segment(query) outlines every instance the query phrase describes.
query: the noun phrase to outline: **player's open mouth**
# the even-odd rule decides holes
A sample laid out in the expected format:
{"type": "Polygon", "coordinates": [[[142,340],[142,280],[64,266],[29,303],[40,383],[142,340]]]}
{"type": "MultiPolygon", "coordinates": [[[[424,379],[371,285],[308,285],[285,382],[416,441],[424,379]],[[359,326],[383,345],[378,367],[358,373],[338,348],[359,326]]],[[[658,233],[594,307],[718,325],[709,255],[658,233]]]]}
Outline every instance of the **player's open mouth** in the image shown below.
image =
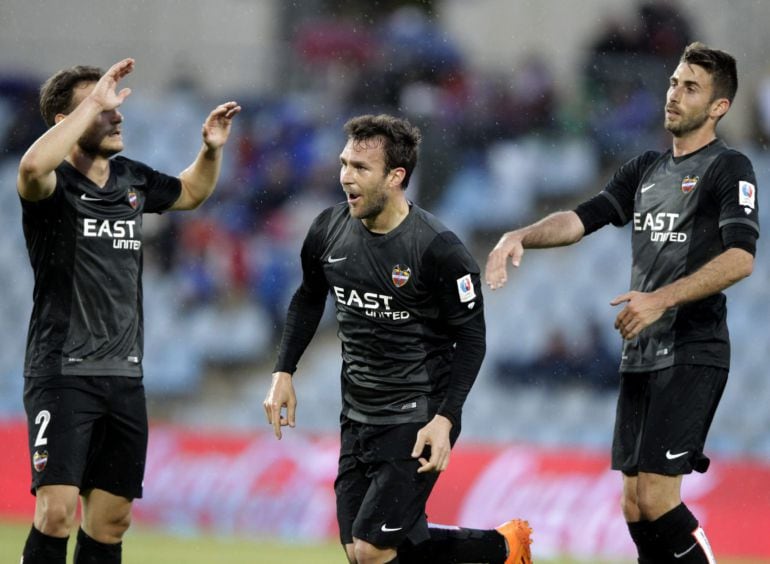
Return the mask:
{"type": "Polygon", "coordinates": [[[347,201],[349,204],[353,204],[357,202],[361,199],[361,195],[355,194],[347,193],[347,201]]]}

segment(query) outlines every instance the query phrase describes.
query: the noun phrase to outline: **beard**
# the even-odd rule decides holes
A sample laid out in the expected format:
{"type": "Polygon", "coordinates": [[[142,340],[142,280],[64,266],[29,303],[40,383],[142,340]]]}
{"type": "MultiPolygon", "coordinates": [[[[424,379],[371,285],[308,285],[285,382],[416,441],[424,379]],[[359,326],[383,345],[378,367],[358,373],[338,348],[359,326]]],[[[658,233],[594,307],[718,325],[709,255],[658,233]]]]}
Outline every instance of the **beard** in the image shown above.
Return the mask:
{"type": "Polygon", "coordinates": [[[110,146],[108,143],[108,137],[98,138],[87,133],[78,140],[78,145],[83,153],[97,157],[109,158],[119,153],[123,150],[122,143],[110,146]]]}
{"type": "Polygon", "coordinates": [[[708,118],[707,110],[706,112],[705,108],[702,112],[685,115],[679,115],[680,119],[678,123],[670,122],[667,118],[664,122],[664,128],[676,137],[681,137],[699,129],[705,124],[708,118]]]}
{"type": "Polygon", "coordinates": [[[368,195],[369,201],[364,203],[364,205],[357,210],[350,206],[349,205],[350,212],[352,217],[363,220],[370,219],[374,219],[382,213],[388,201],[388,196],[383,187],[368,195]]]}

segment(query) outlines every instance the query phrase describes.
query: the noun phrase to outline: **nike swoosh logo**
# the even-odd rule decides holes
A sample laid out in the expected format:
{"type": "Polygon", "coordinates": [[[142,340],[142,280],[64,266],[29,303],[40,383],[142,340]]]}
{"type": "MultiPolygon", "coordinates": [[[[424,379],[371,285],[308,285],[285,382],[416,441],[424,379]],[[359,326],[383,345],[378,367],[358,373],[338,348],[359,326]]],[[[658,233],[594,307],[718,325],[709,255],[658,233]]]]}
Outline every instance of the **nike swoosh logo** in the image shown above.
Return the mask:
{"type": "Polygon", "coordinates": [[[696,541],[693,545],[683,552],[679,553],[674,553],[674,555],[673,555],[675,559],[679,559],[686,555],[690,552],[696,547],[698,543],[696,541]]]}
{"type": "Polygon", "coordinates": [[[393,532],[398,531],[402,529],[402,527],[394,528],[389,528],[385,525],[387,524],[383,524],[381,528],[381,531],[384,532],[393,532]]]}
{"type": "Polygon", "coordinates": [[[346,257],[340,257],[334,258],[330,256],[327,258],[328,263],[334,263],[346,260],[348,258],[346,257]]]}
{"type": "Polygon", "coordinates": [[[95,198],[88,196],[84,193],[82,193],[80,198],[81,200],[86,201],[102,201],[102,199],[100,198],[95,198]]]}
{"type": "Polygon", "coordinates": [[[655,186],[655,183],[651,183],[653,184],[646,185],[641,188],[641,192],[643,193],[655,186]]]}
{"type": "Polygon", "coordinates": [[[669,460],[673,460],[681,457],[687,454],[688,452],[689,451],[684,451],[680,453],[673,454],[670,450],[667,450],[666,454],[665,454],[667,459],[669,460]]]}

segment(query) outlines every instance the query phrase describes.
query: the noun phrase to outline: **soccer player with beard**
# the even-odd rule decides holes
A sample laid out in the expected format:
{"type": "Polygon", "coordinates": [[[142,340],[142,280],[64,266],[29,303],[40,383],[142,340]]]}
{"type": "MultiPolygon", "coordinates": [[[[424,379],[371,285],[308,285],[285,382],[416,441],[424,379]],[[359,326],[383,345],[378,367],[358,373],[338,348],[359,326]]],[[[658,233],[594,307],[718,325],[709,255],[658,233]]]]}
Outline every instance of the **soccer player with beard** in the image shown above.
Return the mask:
{"type": "Polygon", "coordinates": [[[623,165],[600,193],[571,211],[556,212],[533,224],[504,234],[488,257],[484,278],[493,290],[507,283],[507,261],[518,267],[525,249],[570,245],[607,224],[633,225],[631,290],[612,299],[611,306],[622,306],[614,325],[624,340],[620,368],[620,388],[612,451],[612,468],[623,473],[622,509],[642,564],[716,562],[704,531],[680,497],[683,475],[707,470],[710,461],[703,453],[706,437],[728,377],[730,353],[724,290],[751,274],[759,231],[756,178],[749,159],[716,136],[716,124],[728,112],[737,89],[736,59],[726,53],[695,42],[687,47],[671,77],[666,99],[664,127],[673,137],[672,148],[664,153],[648,151],[623,165]]]}
{"type": "Polygon", "coordinates": [[[263,406],[279,440],[282,426],[294,426],[297,402],[291,376],[317,328],[329,293],[335,302],[338,332],[342,345],[342,376],[341,450],[335,489],[340,537],[349,562],[360,564],[442,562],[530,563],[530,527],[518,518],[491,530],[428,526],[424,510],[439,473],[448,467],[451,449],[460,432],[462,408],[485,355],[485,326],[478,265],[458,238],[433,216],[408,200],[404,194],[417,160],[420,131],[406,120],[384,115],[352,118],[344,127],[349,138],[340,156],[340,180],[348,200],[321,212],[310,227],[301,252],[303,279],[291,302],[270,389],[263,406]]]}
{"type": "Polygon", "coordinates": [[[18,171],[17,187],[23,210],[23,227],[35,281],[25,363],[24,405],[27,414],[32,473],[32,491],[36,496],[34,521],[23,551],[23,564],[65,564],[67,541],[75,521],[79,497],[83,506],[74,563],[121,563],[122,538],[130,523],[132,500],[141,496],[147,444],[147,417],[142,375],[143,335],[142,296],[142,213],[195,209],[213,192],[219,175],[223,149],[239,107],[234,101],[217,106],[207,117],[202,127],[203,146],[192,164],[176,177],[160,173],[141,163],[115,155],[123,150],[121,105],[130,94],[128,87],[117,91],[118,83],[134,69],[134,59],[123,59],[104,73],[96,67],[78,66],[56,72],[41,88],[40,107],[49,129],[23,154],[18,171]]]}

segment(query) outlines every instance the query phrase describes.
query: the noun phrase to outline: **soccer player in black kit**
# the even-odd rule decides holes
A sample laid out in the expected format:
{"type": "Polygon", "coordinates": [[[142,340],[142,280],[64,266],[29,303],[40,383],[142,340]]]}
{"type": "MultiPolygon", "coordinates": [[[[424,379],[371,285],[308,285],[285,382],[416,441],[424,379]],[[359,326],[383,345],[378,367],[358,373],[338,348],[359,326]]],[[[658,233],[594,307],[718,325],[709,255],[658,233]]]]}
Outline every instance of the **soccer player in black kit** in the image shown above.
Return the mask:
{"type": "Polygon", "coordinates": [[[448,467],[451,448],[460,433],[461,411],[485,355],[485,329],[479,267],[459,239],[430,214],[409,201],[404,194],[417,160],[420,131],[406,120],[387,115],[355,117],[346,123],[347,142],[340,156],[340,180],[348,200],[325,210],[312,222],[301,252],[303,279],[290,304],[272,384],[263,406],[279,440],[282,426],[295,424],[296,398],[291,378],[321,319],[328,294],[335,303],[342,354],[341,448],[335,489],[341,541],[350,563],[362,564],[436,562],[465,562],[530,563],[530,527],[518,518],[491,530],[429,527],[425,514],[426,502],[440,472],[448,467]]]}
{"type": "Polygon", "coordinates": [[[706,471],[710,461],[703,453],[706,436],[727,380],[730,353],[724,290],[751,274],[759,231],[757,189],[754,171],[748,158],[716,137],[716,125],[730,107],[737,89],[736,61],[731,55],[696,42],[687,47],[671,77],[665,104],[665,129],[673,135],[672,148],[664,153],[646,152],[623,165],[600,193],[571,211],[556,212],[533,224],[504,234],[488,257],[485,278],[491,289],[505,284],[508,258],[518,268],[525,248],[545,248],[572,244],[603,226],[633,224],[631,290],[613,299],[609,304],[622,306],[614,325],[624,339],[620,368],[620,388],[612,451],[612,468],[623,473],[622,509],[641,563],[712,563],[716,561],[702,527],[681,499],[681,485],[684,474],[706,471]]]}
{"type": "Polygon", "coordinates": [[[23,564],[65,564],[67,541],[75,520],[79,496],[82,503],[82,517],[75,550],[75,564],[121,562],[122,538],[130,523],[132,500],[141,496],[147,444],[147,417],[142,375],[142,213],[195,209],[212,193],[219,175],[223,149],[239,106],[234,102],[223,103],[210,113],[202,127],[203,145],[193,163],[176,177],[160,173],[137,161],[113,156],[123,150],[121,105],[130,93],[128,87],[117,91],[118,83],[135,68],[133,59],[123,59],[104,73],[96,67],[79,66],[59,71],[41,86],[40,107],[49,129],[22,155],[17,182],[23,213],[23,227],[35,281],[26,355],[24,402],[28,420],[33,492],[36,496],[34,521],[23,551],[23,564]]]}

